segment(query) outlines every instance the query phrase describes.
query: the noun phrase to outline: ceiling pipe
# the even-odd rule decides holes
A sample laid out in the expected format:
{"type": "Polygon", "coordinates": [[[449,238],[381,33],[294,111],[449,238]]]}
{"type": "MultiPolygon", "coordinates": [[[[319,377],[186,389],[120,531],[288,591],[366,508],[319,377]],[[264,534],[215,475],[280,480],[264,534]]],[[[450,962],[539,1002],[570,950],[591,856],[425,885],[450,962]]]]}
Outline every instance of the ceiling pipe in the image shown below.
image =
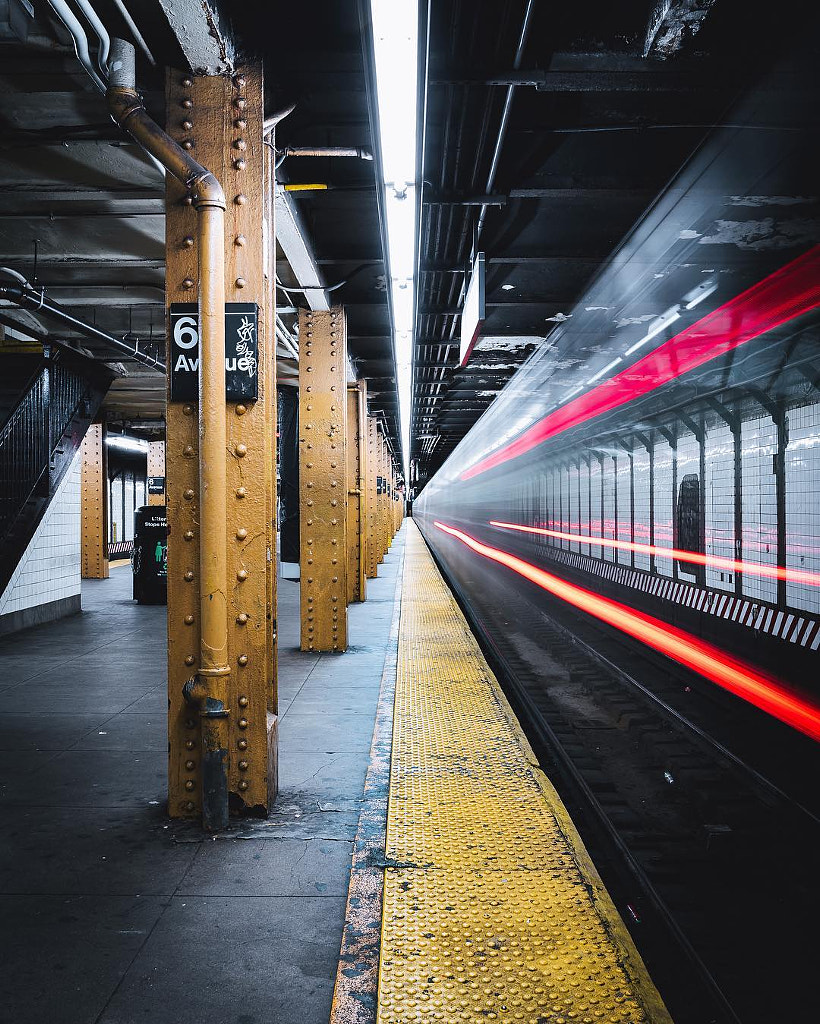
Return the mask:
{"type": "MultiPolygon", "coordinates": [[[[0,273],[18,282],[12,285],[0,284],[0,299],[4,299],[19,307],[51,320],[75,331],[88,339],[97,341],[133,360],[164,373],[166,368],[164,363],[155,357],[140,351],[135,347],[79,319],[48,299],[44,289],[37,290],[20,274],[10,268],[0,267],[0,273]]],[[[25,331],[24,326],[18,329],[25,331]]]]}
{"type": "Polygon", "coordinates": [[[91,26],[98,39],[97,64],[103,79],[107,79],[107,64],[110,47],[110,38],[106,29],[89,0],[74,0],[91,26]]]}
{"type": "MultiPolygon", "coordinates": [[[[515,84],[509,84],[507,88],[503,110],[485,190],[485,194],[490,195],[493,191],[497,171],[508,125],[512,103],[516,88],[515,84]]],[[[536,0],[528,0],[515,57],[513,63],[513,67],[516,72],[520,69],[524,52],[528,38],[534,9],[536,4],[536,0]]],[[[476,244],[480,236],[487,212],[487,205],[482,205],[477,224],[475,235],[476,244]]]]}
{"type": "Polygon", "coordinates": [[[225,196],[218,179],[161,129],[149,116],[135,87],[135,49],[129,42],[114,38],[107,102],[113,119],[187,188],[197,213],[200,344],[199,383],[199,491],[200,661],[197,674],[186,682],[183,692],[185,700],[199,711],[202,752],[202,811],[204,828],[213,832],[226,828],[229,820],[229,735],[228,680],[231,670],[228,659],[227,508],[227,462],[225,455],[227,432],[225,385],[225,196]]]}
{"type": "Polygon", "coordinates": [[[318,147],[296,146],[288,146],[277,152],[283,157],[308,157],[327,158],[341,157],[356,158],[366,161],[373,161],[373,155],[371,151],[362,147],[352,147],[330,146],[318,147]]]}
{"type": "MultiPolygon", "coordinates": [[[[511,83],[507,88],[503,110],[485,189],[486,196],[492,194],[501,153],[506,135],[512,103],[516,85],[511,83]]],[[[514,70],[519,71],[528,38],[536,0],[528,0],[513,64],[514,70]]],[[[474,258],[489,206],[482,203],[473,238],[472,254],[474,258]]],[[[463,307],[468,284],[468,277],[465,273],[462,281],[457,305],[460,311],[463,307]]],[[[454,343],[457,320],[455,316],[451,319],[450,332],[450,344],[454,343]]]]}
{"type": "MultiPolygon", "coordinates": [[[[96,33],[100,42],[98,60],[103,70],[104,79],[97,74],[90,57],[88,39],[82,26],[65,0],[47,0],[55,14],[71,35],[74,43],[75,54],[99,90],[106,95],[108,75],[103,63],[103,49],[107,57],[110,50],[110,38],[103,24],[97,15],[89,0],[77,0],[96,33]]],[[[155,62],[132,20],[129,26],[135,32],[152,64],[155,62]]],[[[149,152],[150,161],[164,174],[165,167],[149,152]]],[[[128,20],[127,12],[123,12],[123,16],[128,20]]]]}
{"type": "Polygon", "coordinates": [[[152,66],[156,66],[156,61],[146,43],[138,28],[122,0],[112,0],[132,35],[133,39],[142,51],[146,58],[152,66]]]}
{"type": "Polygon", "coordinates": [[[54,13],[70,34],[73,40],[76,56],[87,72],[96,86],[103,94],[106,90],[106,84],[94,68],[90,55],[87,36],[81,24],[65,0],[47,0],[54,13]]]}
{"type": "Polygon", "coordinates": [[[297,345],[297,341],[288,331],[277,313],[275,320],[275,328],[276,336],[288,353],[298,362],[299,356],[297,345]]]}
{"type": "Polygon", "coordinates": [[[296,108],[296,102],[282,108],[269,117],[264,119],[263,126],[263,137],[267,136],[274,130],[278,123],[291,114],[296,108]]]}

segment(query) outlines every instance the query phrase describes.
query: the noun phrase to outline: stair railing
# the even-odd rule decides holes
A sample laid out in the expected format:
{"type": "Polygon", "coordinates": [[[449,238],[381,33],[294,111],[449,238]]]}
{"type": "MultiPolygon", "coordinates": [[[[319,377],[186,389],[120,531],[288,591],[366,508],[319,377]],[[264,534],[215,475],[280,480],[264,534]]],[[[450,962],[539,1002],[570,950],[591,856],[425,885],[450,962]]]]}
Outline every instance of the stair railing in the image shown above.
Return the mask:
{"type": "Polygon", "coordinates": [[[47,494],[52,457],[58,449],[66,431],[88,397],[88,382],[83,376],[64,364],[57,355],[47,350],[40,370],[0,431],[0,541],[4,537],[25,504],[36,493],[47,494]]]}

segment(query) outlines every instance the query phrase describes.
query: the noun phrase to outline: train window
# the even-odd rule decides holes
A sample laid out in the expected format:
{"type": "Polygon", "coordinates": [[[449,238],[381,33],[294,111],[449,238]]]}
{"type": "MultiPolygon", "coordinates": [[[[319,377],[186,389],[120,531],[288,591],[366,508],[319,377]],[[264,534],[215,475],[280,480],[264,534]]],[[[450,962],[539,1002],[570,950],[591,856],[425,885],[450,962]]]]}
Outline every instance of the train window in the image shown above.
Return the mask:
{"type": "MultiPolygon", "coordinates": [[[[700,481],[697,474],[688,474],[683,477],[679,487],[676,511],[676,531],[675,546],[681,550],[703,553],[703,542],[701,530],[701,518],[700,481]]],[[[679,569],[690,574],[694,571],[689,563],[679,563],[679,569]]]]}

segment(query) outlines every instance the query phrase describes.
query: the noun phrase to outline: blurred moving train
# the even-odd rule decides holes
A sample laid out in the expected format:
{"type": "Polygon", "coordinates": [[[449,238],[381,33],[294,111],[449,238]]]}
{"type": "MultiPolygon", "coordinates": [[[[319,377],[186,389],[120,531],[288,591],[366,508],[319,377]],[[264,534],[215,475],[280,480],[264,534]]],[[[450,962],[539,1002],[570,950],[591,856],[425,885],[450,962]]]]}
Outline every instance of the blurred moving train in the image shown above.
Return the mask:
{"type": "MultiPolygon", "coordinates": [[[[447,574],[466,601],[481,601],[474,566],[483,561],[506,591],[541,591],[552,604],[620,631],[815,740],[820,738],[820,701],[816,681],[820,643],[820,209],[816,79],[795,89],[783,85],[793,67],[776,68],[704,143],[625,240],[567,319],[546,338],[414,502],[414,516],[447,574]]],[[[507,603],[489,629],[503,629],[516,613],[507,603]]]]}

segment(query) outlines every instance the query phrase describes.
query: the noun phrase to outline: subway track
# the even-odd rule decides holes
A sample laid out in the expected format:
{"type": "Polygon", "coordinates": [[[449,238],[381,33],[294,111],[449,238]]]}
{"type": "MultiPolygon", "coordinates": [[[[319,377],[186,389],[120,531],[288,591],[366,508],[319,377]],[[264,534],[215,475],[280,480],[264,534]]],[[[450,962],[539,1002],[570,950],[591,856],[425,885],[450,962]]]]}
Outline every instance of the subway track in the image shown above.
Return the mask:
{"type": "Polygon", "coordinates": [[[820,848],[820,826],[805,778],[815,750],[792,733],[797,758],[791,780],[782,764],[763,756],[752,765],[741,755],[746,749],[784,738],[781,725],[748,716],[750,734],[739,755],[709,732],[709,711],[718,724],[734,710],[735,726],[747,722],[747,712],[686,671],[607,630],[595,628],[557,608],[530,584],[512,583],[490,568],[474,564],[461,588],[441,566],[497,672],[543,765],[559,789],[677,1024],[802,1019],[811,1003],[818,911],[815,874],[820,848]],[[692,717],[674,707],[676,693],[695,694],[692,717]]]}

